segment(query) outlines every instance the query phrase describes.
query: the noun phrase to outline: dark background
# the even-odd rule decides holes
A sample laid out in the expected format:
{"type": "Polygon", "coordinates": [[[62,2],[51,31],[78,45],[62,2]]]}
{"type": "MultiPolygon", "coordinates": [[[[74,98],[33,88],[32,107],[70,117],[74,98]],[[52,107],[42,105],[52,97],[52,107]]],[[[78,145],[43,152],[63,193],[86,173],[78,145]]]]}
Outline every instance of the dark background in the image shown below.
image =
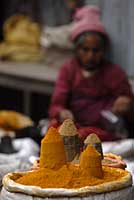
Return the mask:
{"type": "MultiPolygon", "coordinates": [[[[25,14],[29,16],[35,21],[36,21],[42,25],[56,26],[69,23],[71,19],[71,11],[67,6],[67,0],[1,0],[0,3],[0,39],[2,42],[3,38],[3,32],[2,28],[4,23],[7,18],[15,14],[25,14]]],[[[4,87],[0,87],[0,110],[4,109],[15,110],[21,112],[23,112],[24,97],[23,91],[21,91],[14,89],[4,87]]],[[[41,118],[45,118],[48,117],[48,109],[50,102],[51,96],[47,94],[40,94],[34,93],[31,95],[30,110],[30,115],[32,119],[36,122],[38,122],[41,118]]],[[[78,6],[81,6],[84,2],[84,0],[77,0],[78,4],[78,6]]]]}

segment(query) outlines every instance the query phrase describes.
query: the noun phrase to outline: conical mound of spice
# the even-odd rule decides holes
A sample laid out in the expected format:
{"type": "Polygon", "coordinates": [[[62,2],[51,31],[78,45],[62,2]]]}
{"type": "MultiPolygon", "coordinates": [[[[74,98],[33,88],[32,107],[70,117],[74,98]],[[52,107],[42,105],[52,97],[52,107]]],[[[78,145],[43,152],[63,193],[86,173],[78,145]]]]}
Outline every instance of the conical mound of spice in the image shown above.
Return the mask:
{"type": "Polygon", "coordinates": [[[85,148],[89,145],[87,144],[91,144],[101,155],[102,160],[103,158],[103,153],[101,141],[98,136],[94,133],[93,133],[88,136],[87,137],[84,142],[84,146],[85,148]]]}
{"type": "Polygon", "coordinates": [[[77,129],[74,123],[71,119],[66,119],[62,124],[59,129],[59,132],[63,140],[64,145],[66,153],[67,161],[71,162],[75,157],[78,153],[79,155],[80,147],[79,149],[80,144],[79,146],[79,141],[77,129]]]}
{"type": "Polygon", "coordinates": [[[74,123],[71,119],[68,119],[64,120],[64,121],[60,127],[59,130],[60,135],[67,136],[74,136],[78,134],[77,129],[74,123]]]}
{"type": "Polygon", "coordinates": [[[98,136],[94,133],[92,133],[88,136],[87,137],[84,142],[84,144],[95,143],[101,143],[101,141],[98,136]]]}
{"type": "Polygon", "coordinates": [[[101,154],[98,152],[96,150],[93,146],[89,144],[86,148],[82,153],[80,159],[80,168],[84,171],[90,176],[96,177],[99,178],[103,178],[103,174],[101,160],[101,154]]]}
{"type": "Polygon", "coordinates": [[[46,168],[56,170],[60,168],[64,165],[65,165],[67,161],[66,160],[66,155],[65,153],[63,141],[59,133],[56,128],[50,127],[46,135],[42,140],[41,142],[40,159],[40,168],[46,168]]]}
{"type": "Polygon", "coordinates": [[[121,176],[124,176],[125,170],[121,170],[124,172],[119,174],[119,171],[114,168],[113,169],[108,167],[103,167],[103,172],[102,169],[101,160],[101,156],[92,145],[88,145],[81,155],[80,165],[74,165],[70,163],[66,163],[65,153],[62,140],[56,128],[50,128],[46,136],[42,141],[41,148],[41,163],[42,167],[32,172],[28,172],[24,175],[18,177],[15,181],[20,184],[32,186],[38,186],[42,188],[78,188],[97,185],[100,184],[111,181],[120,180],[121,176]]]}

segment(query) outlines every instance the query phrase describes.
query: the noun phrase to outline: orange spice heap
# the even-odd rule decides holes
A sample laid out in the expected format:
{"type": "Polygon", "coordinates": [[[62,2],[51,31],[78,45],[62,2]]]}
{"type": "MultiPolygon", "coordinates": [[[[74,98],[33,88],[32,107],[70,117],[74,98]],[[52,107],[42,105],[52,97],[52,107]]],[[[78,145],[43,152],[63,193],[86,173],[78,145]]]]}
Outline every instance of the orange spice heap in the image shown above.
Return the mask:
{"type": "Polygon", "coordinates": [[[93,176],[95,177],[102,178],[103,176],[102,166],[101,161],[101,154],[96,151],[96,150],[93,146],[89,144],[82,154],[80,160],[80,168],[84,170],[89,176],[93,176]]]}
{"type": "Polygon", "coordinates": [[[44,138],[45,139],[42,139],[41,143],[40,160],[40,168],[47,168],[56,170],[60,168],[61,166],[66,164],[66,157],[65,153],[64,146],[63,142],[57,130],[57,129],[52,127],[52,128],[49,129],[48,132],[44,138]]]}
{"type": "Polygon", "coordinates": [[[88,145],[82,154],[80,160],[80,165],[75,165],[66,162],[66,158],[64,148],[63,142],[56,128],[50,128],[47,134],[41,143],[40,164],[40,168],[32,172],[27,172],[26,174],[15,180],[17,183],[25,185],[31,185],[38,186],[42,188],[79,188],[87,186],[92,186],[100,184],[111,181],[119,180],[122,177],[128,173],[125,170],[108,167],[102,167],[101,162],[101,155],[96,151],[92,145],[88,145]]]}
{"type": "Polygon", "coordinates": [[[101,155],[101,159],[103,159],[103,153],[101,141],[98,136],[94,133],[91,133],[91,135],[90,133],[84,141],[84,145],[85,147],[89,144],[91,144],[101,155]]]}

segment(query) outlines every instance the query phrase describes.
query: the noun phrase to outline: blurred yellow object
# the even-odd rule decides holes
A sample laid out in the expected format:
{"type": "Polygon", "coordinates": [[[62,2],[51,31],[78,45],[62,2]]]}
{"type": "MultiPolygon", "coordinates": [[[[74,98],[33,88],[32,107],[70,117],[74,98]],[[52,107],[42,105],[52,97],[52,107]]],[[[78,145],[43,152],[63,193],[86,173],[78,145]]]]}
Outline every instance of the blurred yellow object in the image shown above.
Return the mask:
{"type": "Polygon", "coordinates": [[[40,48],[35,46],[31,46],[26,44],[22,45],[18,44],[9,44],[4,42],[0,44],[0,58],[1,56],[4,60],[17,61],[40,61],[42,60],[44,56],[42,51],[40,51],[40,48]]]}
{"type": "Polygon", "coordinates": [[[18,112],[10,110],[1,110],[0,113],[0,128],[4,129],[5,130],[15,130],[27,127],[28,126],[34,125],[33,124],[33,122],[29,117],[22,114],[18,112]]]}
{"type": "Polygon", "coordinates": [[[8,18],[5,22],[3,28],[4,40],[0,45],[0,57],[5,60],[16,61],[41,61],[44,59],[44,55],[40,47],[40,42],[41,28],[39,24],[35,22],[34,22],[27,16],[20,15],[16,15],[8,18]]]}
{"type": "Polygon", "coordinates": [[[19,43],[19,44],[23,43],[21,44],[37,45],[38,47],[40,38],[41,30],[41,29],[38,23],[33,22],[29,17],[21,15],[16,15],[8,18],[5,22],[3,28],[4,34],[4,38],[6,42],[17,44],[19,43]]]}

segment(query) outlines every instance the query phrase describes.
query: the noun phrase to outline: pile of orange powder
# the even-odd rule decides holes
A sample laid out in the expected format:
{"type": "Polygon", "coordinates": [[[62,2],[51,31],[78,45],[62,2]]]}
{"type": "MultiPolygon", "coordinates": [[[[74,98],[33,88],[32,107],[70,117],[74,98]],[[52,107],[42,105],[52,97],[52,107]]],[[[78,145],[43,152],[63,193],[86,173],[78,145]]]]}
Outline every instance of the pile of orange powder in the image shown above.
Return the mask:
{"type": "MultiPolygon", "coordinates": [[[[57,129],[55,128],[50,128],[47,134],[44,138],[41,143],[40,160],[40,168],[32,172],[28,172],[24,175],[17,179],[16,182],[20,184],[32,186],[38,186],[42,188],[80,188],[86,186],[91,186],[100,184],[106,182],[117,180],[124,176],[125,172],[120,174],[116,169],[108,167],[102,167],[101,160],[101,155],[95,149],[92,145],[88,145],[81,155],[80,160],[80,164],[76,165],[66,162],[66,156],[62,139],[57,129]]],[[[120,171],[123,172],[123,170],[120,171]]]]}

